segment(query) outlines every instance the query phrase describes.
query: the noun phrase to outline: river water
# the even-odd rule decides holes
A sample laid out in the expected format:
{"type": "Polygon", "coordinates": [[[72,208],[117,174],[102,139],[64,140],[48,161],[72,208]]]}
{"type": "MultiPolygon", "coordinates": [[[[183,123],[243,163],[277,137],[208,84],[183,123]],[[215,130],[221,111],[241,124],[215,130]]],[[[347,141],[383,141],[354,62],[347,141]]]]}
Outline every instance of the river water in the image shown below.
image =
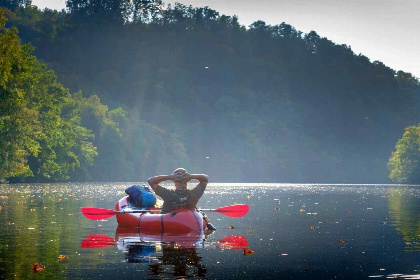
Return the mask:
{"type": "Polygon", "coordinates": [[[210,184],[199,203],[201,208],[215,208],[238,203],[251,205],[249,213],[241,218],[230,218],[217,213],[208,213],[211,222],[217,229],[203,241],[189,246],[181,246],[159,242],[119,242],[119,234],[115,217],[100,221],[87,220],[80,212],[80,207],[114,208],[116,202],[124,195],[124,191],[131,183],[71,183],[67,184],[21,184],[0,185],[0,279],[118,279],[162,279],[185,278],[234,279],[354,279],[388,278],[420,279],[420,188],[413,186],[379,185],[251,184],[210,184]]]}

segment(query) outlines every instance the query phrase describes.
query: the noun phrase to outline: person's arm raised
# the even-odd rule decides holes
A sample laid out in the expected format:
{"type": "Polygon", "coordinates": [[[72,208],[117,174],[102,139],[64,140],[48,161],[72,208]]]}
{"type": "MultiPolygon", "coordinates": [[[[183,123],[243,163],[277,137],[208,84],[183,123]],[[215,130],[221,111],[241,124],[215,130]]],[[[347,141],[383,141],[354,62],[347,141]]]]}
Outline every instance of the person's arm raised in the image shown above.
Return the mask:
{"type": "Polygon", "coordinates": [[[206,183],[207,185],[209,178],[209,176],[204,174],[190,174],[189,176],[189,180],[197,180],[201,183],[206,183]]]}
{"type": "Polygon", "coordinates": [[[148,179],[148,183],[155,192],[155,189],[161,182],[168,181],[168,180],[173,181],[174,177],[173,175],[157,175],[159,176],[155,176],[148,179]]]}

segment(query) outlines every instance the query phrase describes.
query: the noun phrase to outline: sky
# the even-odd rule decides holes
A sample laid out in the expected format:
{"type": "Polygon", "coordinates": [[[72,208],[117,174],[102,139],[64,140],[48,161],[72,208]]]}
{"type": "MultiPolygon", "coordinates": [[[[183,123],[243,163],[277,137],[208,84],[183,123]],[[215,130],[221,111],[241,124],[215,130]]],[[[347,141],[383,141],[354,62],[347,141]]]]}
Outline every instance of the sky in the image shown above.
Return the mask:
{"type": "MultiPolygon", "coordinates": [[[[378,60],[395,70],[401,70],[411,73],[420,79],[420,0],[180,0],[176,2],[197,7],[208,6],[221,14],[238,16],[240,24],[247,26],[258,20],[262,20],[271,25],[280,24],[284,22],[293,26],[304,33],[308,33],[312,30],[316,31],[321,37],[325,37],[337,44],[348,44],[356,54],[360,53],[368,57],[372,61],[378,60]]],[[[32,0],[32,4],[41,9],[47,8],[60,10],[65,8],[65,0],[32,0]]],[[[163,1],[168,4],[175,1],[163,1]]]]}

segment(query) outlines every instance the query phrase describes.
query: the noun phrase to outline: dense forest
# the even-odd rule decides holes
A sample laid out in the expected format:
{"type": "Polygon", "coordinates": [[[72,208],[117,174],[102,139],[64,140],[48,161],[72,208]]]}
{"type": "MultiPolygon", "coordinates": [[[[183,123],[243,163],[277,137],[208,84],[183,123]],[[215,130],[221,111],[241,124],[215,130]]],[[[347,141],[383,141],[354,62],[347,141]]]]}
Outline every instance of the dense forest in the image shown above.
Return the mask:
{"type": "MultiPolygon", "coordinates": [[[[45,181],[49,180],[142,181],[153,175],[171,172],[180,165],[193,172],[208,173],[212,181],[261,182],[388,183],[389,172],[396,168],[390,157],[405,128],[419,124],[420,81],[411,74],[391,69],[382,63],[353,52],[350,46],[336,44],[313,31],[304,34],[285,22],[274,26],[258,20],[248,27],[241,26],[235,16],[222,15],[208,7],[199,8],[178,4],[165,6],[161,0],[66,0],[67,9],[62,11],[39,10],[28,0],[0,0],[1,9],[7,20],[0,34],[0,139],[0,177],[12,181],[45,181]]],[[[396,182],[416,182],[409,179],[401,180],[391,176],[396,182]]]]}

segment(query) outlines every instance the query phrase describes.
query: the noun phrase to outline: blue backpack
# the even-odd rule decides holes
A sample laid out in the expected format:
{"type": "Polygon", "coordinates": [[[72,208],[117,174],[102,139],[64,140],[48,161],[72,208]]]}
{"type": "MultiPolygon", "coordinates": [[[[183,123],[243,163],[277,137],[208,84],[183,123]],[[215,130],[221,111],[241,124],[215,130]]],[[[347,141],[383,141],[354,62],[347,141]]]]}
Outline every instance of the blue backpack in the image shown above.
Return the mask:
{"type": "Polygon", "coordinates": [[[153,207],[156,203],[156,198],[151,189],[148,187],[144,185],[140,186],[136,185],[133,185],[125,190],[126,194],[130,196],[131,200],[136,207],[144,208],[148,208],[153,207]]]}

